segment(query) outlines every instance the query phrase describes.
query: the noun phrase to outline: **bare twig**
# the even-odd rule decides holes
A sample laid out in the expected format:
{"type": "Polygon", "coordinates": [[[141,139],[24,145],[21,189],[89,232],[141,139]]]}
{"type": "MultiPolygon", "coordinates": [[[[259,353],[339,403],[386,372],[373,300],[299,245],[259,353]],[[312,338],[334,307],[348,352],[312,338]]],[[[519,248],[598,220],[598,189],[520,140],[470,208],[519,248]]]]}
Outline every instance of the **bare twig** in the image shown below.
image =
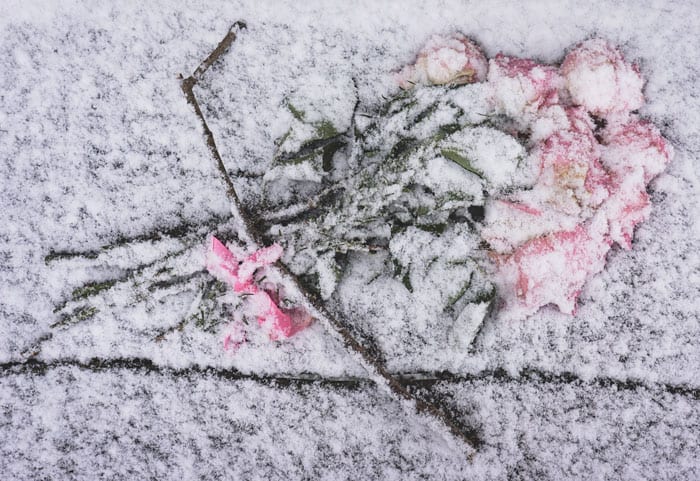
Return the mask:
{"type": "Polygon", "coordinates": [[[181,88],[185,96],[187,101],[193,108],[201,123],[204,133],[207,145],[216,162],[218,168],[226,185],[226,193],[233,203],[234,216],[244,223],[248,234],[255,231],[247,217],[242,214],[241,205],[233,183],[228,174],[215,142],[214,137],[204,117],[199,104],[194,93],[194,87],[201,79],[206,72],[231,45],[240,31],[246,28],[246,23],[239,21],[232,25],[227,34],[206,59],[200,64],[192,75],[186,78],[181,77],[181,88]]]}
{"type": "MultiPolygon", "coordinates": [[[[351,332],[346,323],[335,316],[331,315],[319,299],[312,295],[301,285],[299,281],[284,265],[279,265],[280,269],[287,279],[306,299],[316,318],[321,321],[329,332],[335,335],[356,358],[378,384],[386,386],[397,397],[412,404],[417,412],[434,419],[446,426],[451,434],[466,445],[472,454],[480,442],[473,429],[464,430],[450,414],[431,403],[421,399],[409,391],[401,381],[388,372],[381,360],[372,352],[364,347],[351,332]]],[[[201,79],[205,73],[231,45],[239,31],[246,26],[243,22],[237,22],[231,28],[222,41],[192,75],[181,80],[181,87],[188,103],[192,106],[201,123],[207,144],[226,185],[227,194],[231,201],[233,214],[243,223],[245,232],[240,233],[241,237],[247,237],[253,246],[264,245],[262,236],[256,225],[245,215],[234,185],[226,169],[215,142],[213,134],[208,126],[194,92],[194,87],[201,79]]]]}
{"type": "Polygon", "coordinates": [[[237,21],[232,26],[227,34],[210,54],[198,67],[192,75],[199,82],[206,71],[207,71],[230,46],[235,41],[237,33],[241,30],[247,28],[245,21],[237,21]]]}

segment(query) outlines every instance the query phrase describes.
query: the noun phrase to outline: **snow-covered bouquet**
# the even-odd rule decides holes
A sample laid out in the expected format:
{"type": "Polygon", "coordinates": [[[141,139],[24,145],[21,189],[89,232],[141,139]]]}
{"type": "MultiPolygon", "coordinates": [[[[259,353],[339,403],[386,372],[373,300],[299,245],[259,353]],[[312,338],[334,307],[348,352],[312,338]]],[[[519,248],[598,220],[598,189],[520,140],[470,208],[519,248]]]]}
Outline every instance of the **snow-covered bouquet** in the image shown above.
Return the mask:
{"type": "Polygon", "coordinates": [[[521,320],[550,303],[567,313],[574,313],[577,297],[589,277],[602,270],[613,242],[629,250],[635,226],[649,216],[650,206],[646,186],[669,162],[673,151],[654,126],[636,113],[643,103],[643,81],[636,66],[626,61],[619,51],[603,39],[588,40],[572,48],[559,67],[499,54],[489,60],[474,42],[460,34],[432,37],[413,63],[395,73],[396,96],[365,106],[347,93],[357,91],[351,80],[335,89],[322,81],[307,82],[286,100],[288,127],[277,143],[277,151],[271,167],[260,180],[265,202],[256,214],[266,239],[283,247],[285,264],[315,293],[338,310],[361,317],[369,311],[390,321],[397,301],[411,306],[407,309],[416,320],[410,335],[454,340],[468,346],[488,312],[494,307],[501,317],[521,320]]]}

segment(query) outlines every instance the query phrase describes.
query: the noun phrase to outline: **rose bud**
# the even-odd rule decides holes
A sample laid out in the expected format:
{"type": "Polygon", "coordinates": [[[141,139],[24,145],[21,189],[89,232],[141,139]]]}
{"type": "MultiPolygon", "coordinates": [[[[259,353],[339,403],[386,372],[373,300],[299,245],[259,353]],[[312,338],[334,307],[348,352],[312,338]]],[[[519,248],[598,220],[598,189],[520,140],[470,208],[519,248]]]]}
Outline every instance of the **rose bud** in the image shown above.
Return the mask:
{"type": "Polygon", "coordinates": [[[483,81],[486,77],[488,66],[486,58],[479,47],[465,36],[459,33],[455,33],[449,36],[434,35],[419,53],[414,64],[404,67],[397,75],[397,79],[401,87],[406,89],[410,88],[415,84],[434,85],[474,83],[483,81]]]}

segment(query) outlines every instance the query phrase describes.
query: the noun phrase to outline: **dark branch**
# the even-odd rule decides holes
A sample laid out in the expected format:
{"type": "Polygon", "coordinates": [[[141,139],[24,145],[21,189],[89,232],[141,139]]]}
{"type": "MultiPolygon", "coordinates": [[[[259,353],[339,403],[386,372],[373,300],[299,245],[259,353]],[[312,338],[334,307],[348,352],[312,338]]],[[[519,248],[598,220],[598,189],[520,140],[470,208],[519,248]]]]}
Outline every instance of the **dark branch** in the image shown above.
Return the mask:
{"type": "Polygon", "coordinates": [[[242,21],[236,21],[231,27],[226,35],[209,55],[196,69],[192,76],[195,80],[195,83],[200,81],[205,72],[224,54],[235,40],[237,35],[242,29],[246,29],[247,27],[246,23],[242,21]]]}

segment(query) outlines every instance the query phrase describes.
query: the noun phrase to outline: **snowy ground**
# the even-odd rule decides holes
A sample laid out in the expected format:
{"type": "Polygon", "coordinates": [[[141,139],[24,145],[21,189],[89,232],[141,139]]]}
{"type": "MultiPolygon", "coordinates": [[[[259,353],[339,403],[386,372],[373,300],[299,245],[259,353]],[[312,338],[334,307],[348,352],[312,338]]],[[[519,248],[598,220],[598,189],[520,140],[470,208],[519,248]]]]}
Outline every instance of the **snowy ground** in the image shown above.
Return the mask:
{"type": "Polygon", "coordinates": [[[0,7],[0,151],[2,175],[0,298],[0,473],[7,479],[700,479],[700,261],[699,184],[696,170],[700,153],[699,18],[694,2],[649,4],[537,2],[442,3],[438,8],[404,2],[387,5],[277,2],[216,3],[47,3],[5,1],[0,7]],[[430,33],[459,30],[479,41],[490,57],[500,52],[557,63],[570,45],[595,34],[610,39],[641,65],[647,103],[642,110],[674,145],[675,157],[667,172],[652,182],[653,215],[636,233],[633,251],[613,250],[606,270],[586,286],[576,318],[545,309],[523,323],[488,322],[472,350],[448,356],[401,355],[389,340],[380,340],[390,369],[402,373],[447,371],[436,381],[404,380],[412,389],[445,406],[480,436],[484,444],[472,461],[445,446],[440,430],[425,427],[378,387],[319,323],[284,343],[255,342],[233,355],[222,352],[220,331],[187,324],[175,329],[192,304],[207,233],[229,231],[230,203],[197,121],[180,88],[178,74],[189,75],[218,43],[234,21],[243,19],[249,27],[196,89],[229,172],[273,154],[281,102],[305,78],[358,78],[361,95],[370,96],[384,74],[410,61],[430,33]],[[79,285],[127,278],[98,294],[92,317],[60,323],[60,314],[80,307],[79,299],[70,300],[79,285]],[[88,256],[48,257],[51,252],[89,252],[88,256]],[[185,283],[161,284],[194,273],[185,283]],[[157,260],[168,255],[166,274],[157,260]]]}

